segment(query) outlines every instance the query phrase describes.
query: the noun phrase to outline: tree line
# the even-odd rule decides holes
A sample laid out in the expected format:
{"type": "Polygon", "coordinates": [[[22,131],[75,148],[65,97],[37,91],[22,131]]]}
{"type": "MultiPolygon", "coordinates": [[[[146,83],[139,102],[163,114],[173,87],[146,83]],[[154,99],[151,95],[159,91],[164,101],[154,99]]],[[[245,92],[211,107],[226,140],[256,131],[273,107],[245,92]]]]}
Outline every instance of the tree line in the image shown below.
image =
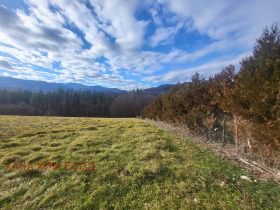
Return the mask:
{"type": "Polygon", "coordinates": [[[280,33],[277,24],[273,24],[271,28],[265,28],[262,35],[257,39],[252,55],[243,59],[240,63],[240,69],[237,73],[234,66],[230,65],[219,73],[206,79],[197,73],[193,76],[190,82],[179,84],[175,86],[165,94],[159,96],[142,111],[142,117],[165,121],[172,123],[186,125],[191,132],[205,136],[209,140],[219,141],[224,144],[227,142],[236,144],[239,148],[243,143],[245,152],[249,148],[255,155],[261,155],[263,160],[280,167],[279,157],[280,143],[280,33]]]}
{"type": "Polygon", "coordinates": [[[88,90],[83,90],[75,91],[71,89],[66,90],[62,89],[59,89],[55,91],[45,92],[42,91],[36,92],[21,90],[10,90],[0,89],[0,114],[18,115],[63,116],[72,117],[76,116],[91,117],[135,117],[140,115],[140,111],[152,101],[156,97],[151,95],[145,94],[143,90],[138,89],[124,94],[108,92],[95,92],[88,90]]]}

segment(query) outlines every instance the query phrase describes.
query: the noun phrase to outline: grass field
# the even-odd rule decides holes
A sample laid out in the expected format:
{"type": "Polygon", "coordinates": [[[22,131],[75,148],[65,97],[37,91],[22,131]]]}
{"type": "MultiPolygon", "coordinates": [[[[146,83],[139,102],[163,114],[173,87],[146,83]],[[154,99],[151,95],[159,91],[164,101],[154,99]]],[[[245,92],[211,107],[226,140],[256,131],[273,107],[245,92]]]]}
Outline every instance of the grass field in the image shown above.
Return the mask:
{"type": "Polygon", "coordinates": [[[175,136],[152,125],[148,122],[135,119],[64,118],[56,117],[26,117],[0,116],[0,209],[7,209],[280,209],[280,187],[270,182],[255,180],[250,174],[239,167],[222,160],[209,151],[200,148],[188,141],[175,136]],[[57,170],[36,170],[36,165],[45,162],[58,162],[62,164],[66,162],[94,162],[96,170],[65,170],[61,168],[57,170]],[[5,164],[15,162],[30,163],[34,165],[35,170],[18,170],[14,168],[7,169],[5,164]],[[241,179],[241,175],[251,177],[252,181],[241,179]]]}

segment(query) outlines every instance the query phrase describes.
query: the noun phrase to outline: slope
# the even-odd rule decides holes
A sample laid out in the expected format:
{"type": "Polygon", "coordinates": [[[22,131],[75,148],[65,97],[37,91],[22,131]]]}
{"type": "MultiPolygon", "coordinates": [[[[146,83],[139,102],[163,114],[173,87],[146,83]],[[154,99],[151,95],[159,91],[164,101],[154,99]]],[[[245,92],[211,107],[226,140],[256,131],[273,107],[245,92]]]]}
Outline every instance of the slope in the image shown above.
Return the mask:
{"type": "Polygon", "coordinates": [[[247,172],[235,165],[230,164],[216,156],[208,150],[202,149],[190,142],[158,128],[145,121],[134,119],[65,118],[51,117],[22,117],[0,116],[0,159],[1,163],[0,178],[0,208],[5,209],[17,208],[36,209],[45,209],[49,208],[58,209],[193,209],[197,208],[218,209],[280,209],[280,188],[271,182],[256,180],[247,172]],[[4,163],[12,163],[16,161],[37,164],[45,162],[59,162],[63,164],[77,162],[94,162],[96,170],[66,170],[62,167],[58,170],[26,170],[6,169],[4,163]],[[241,175],[250,177],[252,181],[241,179],[241,175]]]}

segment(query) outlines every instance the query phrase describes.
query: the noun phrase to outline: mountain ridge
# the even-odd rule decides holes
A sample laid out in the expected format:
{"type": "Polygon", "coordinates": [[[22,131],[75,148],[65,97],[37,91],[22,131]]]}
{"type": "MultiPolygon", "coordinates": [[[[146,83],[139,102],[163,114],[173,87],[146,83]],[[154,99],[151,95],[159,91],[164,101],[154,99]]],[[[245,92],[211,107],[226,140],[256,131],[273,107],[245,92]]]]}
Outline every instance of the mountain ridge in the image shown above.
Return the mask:
{"type": "Polygon", "coordinates": [[[0,76],[0,88],[4,89],[13,90],[20,90],[20,89],[24,90],[28,90],[34,92],[42,91],[46,92],[50,91],[54,91],[60,88],[64,89],[83,90],[89,90],[99,92],[111,92],[120,93],[125,92],[127,91],[116,88],[110,88],[104,87],[99,85],[91,86],[75,83],[59,83],[42,81],[32,80],[27,80],[9,77],[6,77],[0,76]]]}
{"type": "MultiPolygon", "coordinates": [[[[90,86],[77,83],[59,83],[42,81],[34,80],[29,80],[21,79],[10,77],[0,76],[0,89],[15,90],[26,90],[34,92],[42,91],[44,92],[55,91],[60,88],[64,89],[64,90],[68,89],[79,90],[89,90],[97,92],[104,92],[125,93],[130,91],[128,91],[116,88],[111,88],[100,86],[101,85],[90,86]]],[[[164,92],[165,92],[173,86],[172,84],[164,84],[156,87],[154,87],[143,89],[144,93],[156,96],[164,92]]]]}

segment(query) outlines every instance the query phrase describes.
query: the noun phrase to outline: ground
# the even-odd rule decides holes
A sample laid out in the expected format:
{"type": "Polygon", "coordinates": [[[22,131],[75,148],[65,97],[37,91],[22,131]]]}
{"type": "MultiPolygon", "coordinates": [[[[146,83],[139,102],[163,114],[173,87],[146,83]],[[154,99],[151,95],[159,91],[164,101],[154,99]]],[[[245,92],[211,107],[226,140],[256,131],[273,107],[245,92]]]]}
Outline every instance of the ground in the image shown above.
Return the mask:
{"type": "Polygon", "coordinates": [[[223,160],[208,150],[201,148],[190,141],[172,134],[157,127],[149,122],[138,119],[116,119],[41,117],[9,116],[0,116],[0,209],[7,209],[202,209],[280,209],[280,189],[278,185],[270,181],[257,180],[248,172],[236,165],[223,160]],[[61,163],[60,167],[51,167],[48,163],[61,163]],[[28,169],[28,162],[33,168],[28,169]]]}

